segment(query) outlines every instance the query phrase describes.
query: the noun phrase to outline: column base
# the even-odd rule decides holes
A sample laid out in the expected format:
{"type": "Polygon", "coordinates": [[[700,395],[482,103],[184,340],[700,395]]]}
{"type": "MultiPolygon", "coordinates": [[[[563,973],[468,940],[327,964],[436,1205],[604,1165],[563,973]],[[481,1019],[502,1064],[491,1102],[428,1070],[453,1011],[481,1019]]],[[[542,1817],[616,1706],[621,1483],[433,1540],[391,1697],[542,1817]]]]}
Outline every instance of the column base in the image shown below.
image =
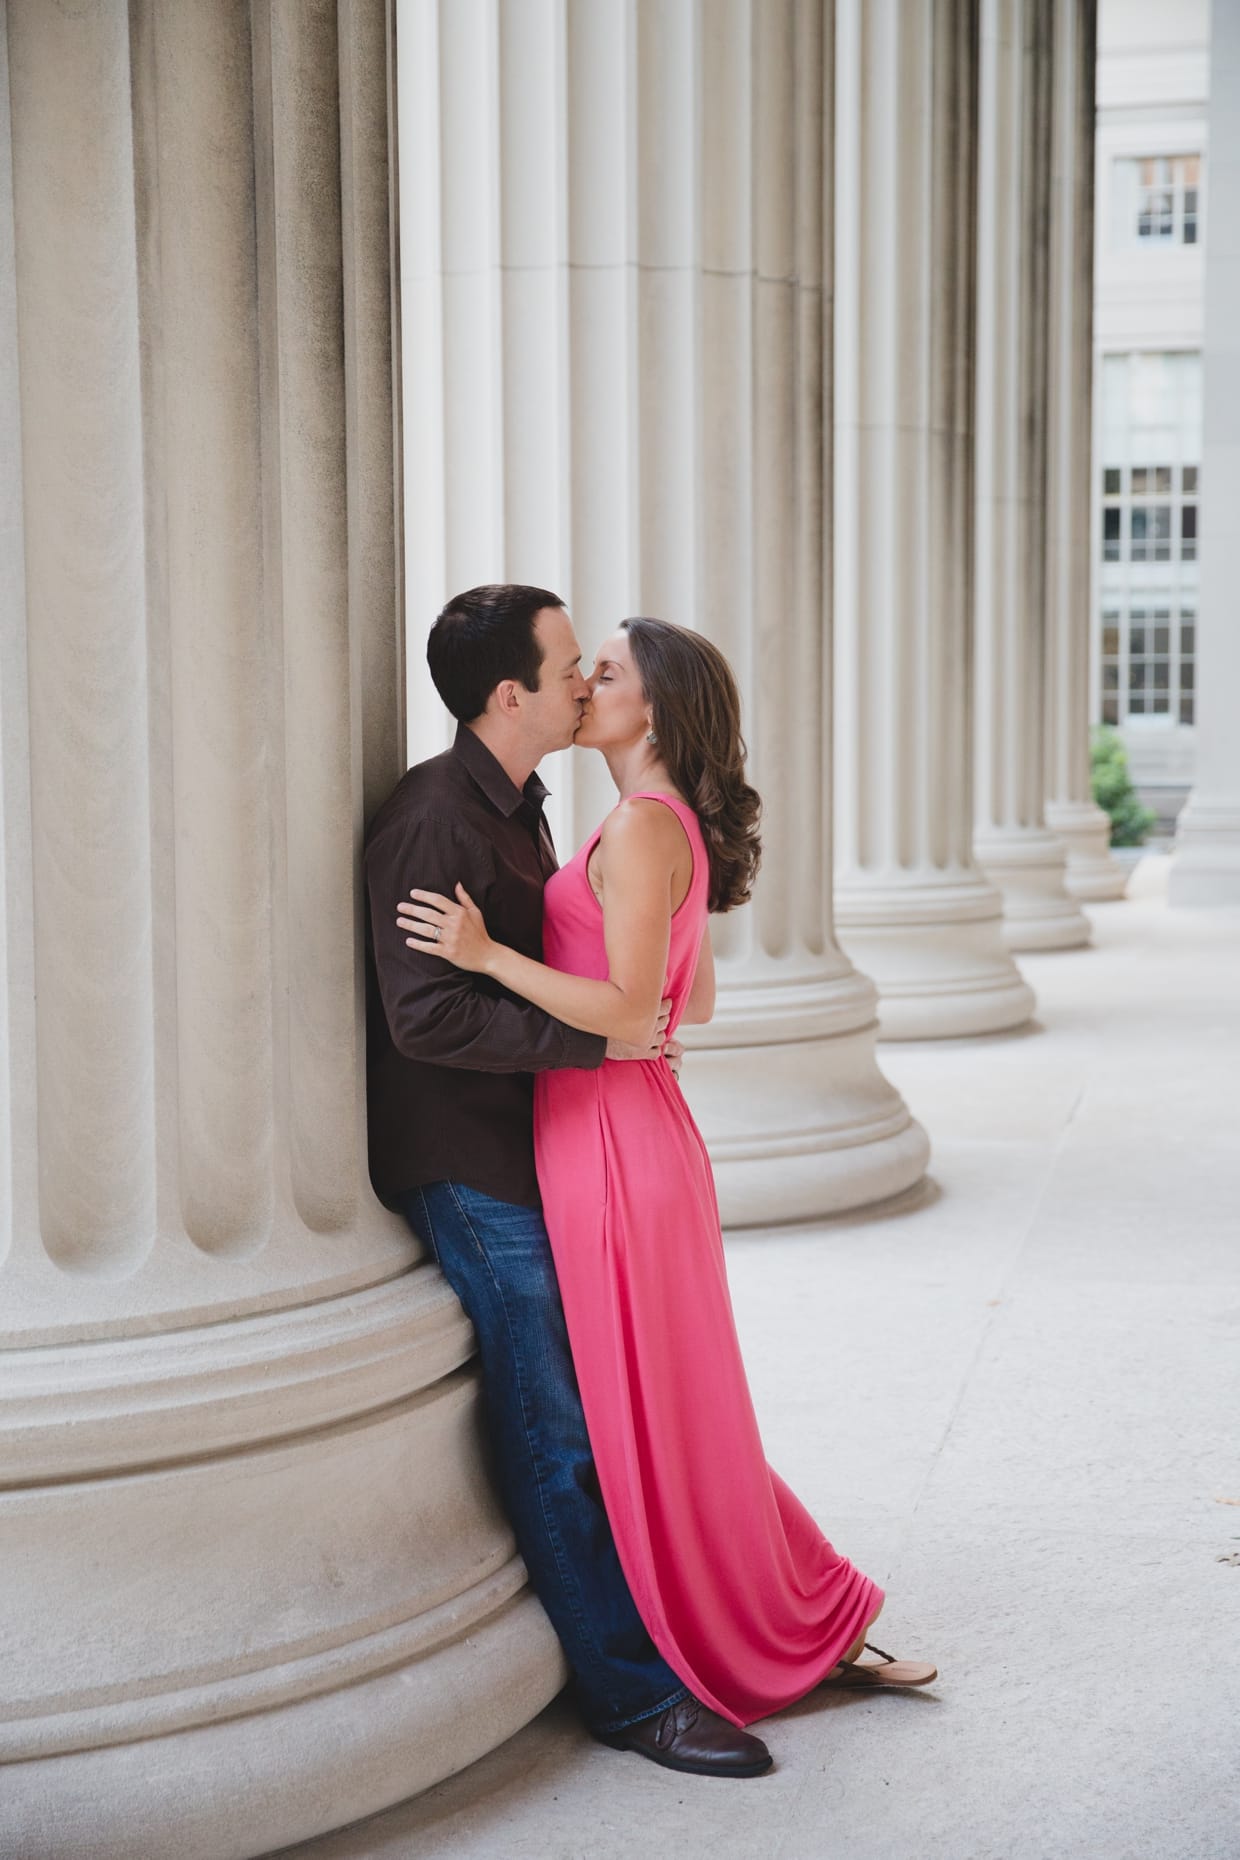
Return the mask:
{"type": "Polygon", "coordinates": [[[176,1334],[12,1352],[0,1417],[0,1587],[20,1633],[10,1637],[0,1687],[0,1849],[55,1860],[243,1860],[326,1832],[417,1793],[505,1740],[555,1696],[565,1675],[558,1643],[530,1590],[483,1465],[469,1329],[436,1269],[424,1266],[383,1287],[319,1305],[176,1334]]]}
{"type": "Polygon", "coordinates": [[[1191,795],[1178,819],[1175,845],[1169,880],[1168,901],[1174,906],[1197,907],[1225,907],[1240,904],[1240,800],[1227,797],[1218,801],[1191,795]]]}
{"type": "Polygon", "coordinates": [[[1070,897],[1083,902],[1099,902],[1119,899],[1124,895],[1129,873],[1114,857],[1110,849],[1111,818],[1094,802],[1048,802],[1046,808],[1046,826],[1064,845],[1067,855],[1065,889],[1070,897]]]}
{"type": "Polygon", "coordinates": [[[738,1228],[811,1220],[885,1200],[919,1182],[928,1164],[929,1140],[892,1085],[881,1075],[875,1054],[877,993],[869,979],[849,970],[833,978],[799,986],[731,989],[720,1013],[708,1028],[683,1030],[693,1050],[685,1068],[685,1088],[712,1158],[723,1226],[738,1228]]]}
{"type": "Polygon", "coordinates": [[[1002,932],[1002,900],[996,888],[977,879],[940,880],[929,877],[896,885],[837,882],[835,894],[835,923],[842,946],[856,965],[876,983],[879,996],[879,1039],[899,1040],[969,1036],[1012,1029],[1026,1023],[1035,1011],[1035,995],[1013,962],[1002,932]]]}
{"type": "Polygon", "coordinates": [[[975,857],[984,875],[1001,891],[1004,906],[1003,937],[1009,950],[1032,951],[1079,947],[1091,942],[1092,931],[1088,918],[1065,889],[1066,854],[1061,840],[1043,829],[1018,829],[1008,832],[977,834],[974,845],[975,857]]]}

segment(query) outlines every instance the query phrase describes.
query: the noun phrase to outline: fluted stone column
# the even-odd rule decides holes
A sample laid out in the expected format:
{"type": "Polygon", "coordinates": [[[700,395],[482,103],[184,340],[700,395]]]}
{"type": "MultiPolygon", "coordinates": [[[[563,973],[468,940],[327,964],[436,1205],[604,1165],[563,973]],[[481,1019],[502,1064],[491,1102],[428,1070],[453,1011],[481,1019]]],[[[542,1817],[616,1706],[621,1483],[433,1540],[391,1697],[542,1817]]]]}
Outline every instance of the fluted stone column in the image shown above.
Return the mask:
{"type": "Polygon", "coordinates": [[[320,1832],[410,1794],[506,1737],[560,1684],[560,1658],[480,1464],[468,1325],[439,1275],[369,1189],[366,1167],[359,844],[363,820],[403,768],[393,436],[386,18],[381,0],[179,6],[10,0],[0,36],[0,538],[3,937],[0,1288],[0,1851],[127,1860],[237,1860],[320,1832]]]}
{"type": "Polygon", "coordinates": [[[1070,897],[1091,901],[1118,898],[1124,891],[1127,873],[1110,852],[1110,819],[1092,798],[1089,749],[1091,510],[1093,323],[1095,81],[1097,0],[1055,0],[1052,59],[1052,161],[1049,232],[1047,429],[1048,434],[1045,572],[1046,634],[1046,824],[1067,849],[1065,885],[1070,897]]]}
{"type": "Polygon", "coordinates": [[[1169,894],[1172,904],[1196,906],[1240,904],[1240,733],[1235,720],[1240,688],[1240,628],[1237,624],[1237,583],[1240,577],[1237,513],[1240,508],[1240,12],[1225,0],[1215,0],[1211,14],[1207,222],[1205,231],[1204,426],[1203,430],[1201,576],[1197,698],[1197,763],[1195,784],[1179,818],[1169,894]]]}
{"type": "Polygon", "coordinates": [[[836,8],[834,560],[836,775],[836,920],[845,949],[879,986],[881,1032],[895,1038],[974,1034],[1019,1025],[1033,1012],[1033,997],[1003,943],[1001,895],[974,866],[970,727],[973,611],[972,472],[974,247],[971,235],[976,186],[977,0],[900,7],[839,0],[836,8]]]}
{"type": "Polygon", "coordinates": [[[1089,922],[1065,889],[1066,849],[1045,824],[1046,609],[1047,316],[1050,155],[1050,86],[1055,0],[981,0],[978,244],[976,516],[975,856],[1004,897],[1004,935],[1015,950],[1074,946],[1089,941],[1089,922]]]}
{"type": "MultiPolygon", "coordinates": [[[[727,651],[742,683],[753,779],[766,799],[764,867],[753,904],[718,924],[720,999],[715,1023],[695,1034],[684,1082],[713,1154],[724,1221],[736,1225],[810,1217],[888,1196],[916,1182],[925,1167],[927,1140],[875,1063],[875,989],[852,969],[833,938],[829,872],[830,681],[824,593],[823,244],[824,65],[829,15],[821,0],[744,0],[699,8],[603,0],[581,5],[410,4],[403,50],[417,37],[401,108],[429,176],[414,199],[402,188],[411,632],[416,640],[453,587],[495,578],[547,584],[565,596],[588,654],[624,615],[647,612],[699,627],[727,651]]],[[[577,751],[550,771],[560,848],[570,851],[614,800],[601,759],[577,751]]],[[[413,647],[411,705],[441,726],[413,647]]]]}

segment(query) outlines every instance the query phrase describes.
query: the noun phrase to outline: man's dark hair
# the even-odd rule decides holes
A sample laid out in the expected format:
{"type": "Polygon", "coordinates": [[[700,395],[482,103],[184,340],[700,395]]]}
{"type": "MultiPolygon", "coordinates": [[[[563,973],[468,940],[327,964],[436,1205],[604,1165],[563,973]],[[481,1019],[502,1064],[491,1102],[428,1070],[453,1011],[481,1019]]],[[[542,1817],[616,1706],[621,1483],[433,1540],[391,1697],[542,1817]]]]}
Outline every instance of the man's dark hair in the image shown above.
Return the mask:
{"type": "Polygon", "coordinates": [[[545,589],[524,585],[496,584],[473,588],[449,600],[432,627],[427,641],[427,660],[434,685],[446,707],[459,722],[470,722],[482,714],[496,685],[507,680],[519,681],[528,691],[538,690],[543,652],[534,635],[534,622],[540,609],[564,607],[561,597],[545,589]]]}

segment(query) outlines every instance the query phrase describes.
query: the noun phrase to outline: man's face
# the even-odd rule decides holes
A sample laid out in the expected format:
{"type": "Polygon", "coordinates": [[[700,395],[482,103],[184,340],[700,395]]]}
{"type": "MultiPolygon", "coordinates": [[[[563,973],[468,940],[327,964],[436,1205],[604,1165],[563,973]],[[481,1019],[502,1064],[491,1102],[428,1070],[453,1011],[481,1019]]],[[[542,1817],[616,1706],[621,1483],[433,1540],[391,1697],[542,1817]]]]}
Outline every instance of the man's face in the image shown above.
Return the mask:
{"type": "Polygon", "coordinates": [[[534,634],[543,654],[538,692],[522,694],[522,709],[529,733],[529,746],[538,758],[571,745],[590,690],[581,671],[581,649],[566,610],[546,607],[535,616],[534,634]]]}

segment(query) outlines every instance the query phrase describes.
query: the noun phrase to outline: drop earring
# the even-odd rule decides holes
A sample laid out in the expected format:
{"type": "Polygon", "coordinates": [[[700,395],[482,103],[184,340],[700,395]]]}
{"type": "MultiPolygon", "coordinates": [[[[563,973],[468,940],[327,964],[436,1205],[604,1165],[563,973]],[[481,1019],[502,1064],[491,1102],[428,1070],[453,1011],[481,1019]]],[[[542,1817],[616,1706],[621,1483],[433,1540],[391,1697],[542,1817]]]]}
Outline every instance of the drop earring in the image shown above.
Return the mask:
{"type": "Polygon", "coordinates": [[[657,742],[657,736],[652,728],[647,734],[646,739],[647,743],[654,746],[657,742]]]}

